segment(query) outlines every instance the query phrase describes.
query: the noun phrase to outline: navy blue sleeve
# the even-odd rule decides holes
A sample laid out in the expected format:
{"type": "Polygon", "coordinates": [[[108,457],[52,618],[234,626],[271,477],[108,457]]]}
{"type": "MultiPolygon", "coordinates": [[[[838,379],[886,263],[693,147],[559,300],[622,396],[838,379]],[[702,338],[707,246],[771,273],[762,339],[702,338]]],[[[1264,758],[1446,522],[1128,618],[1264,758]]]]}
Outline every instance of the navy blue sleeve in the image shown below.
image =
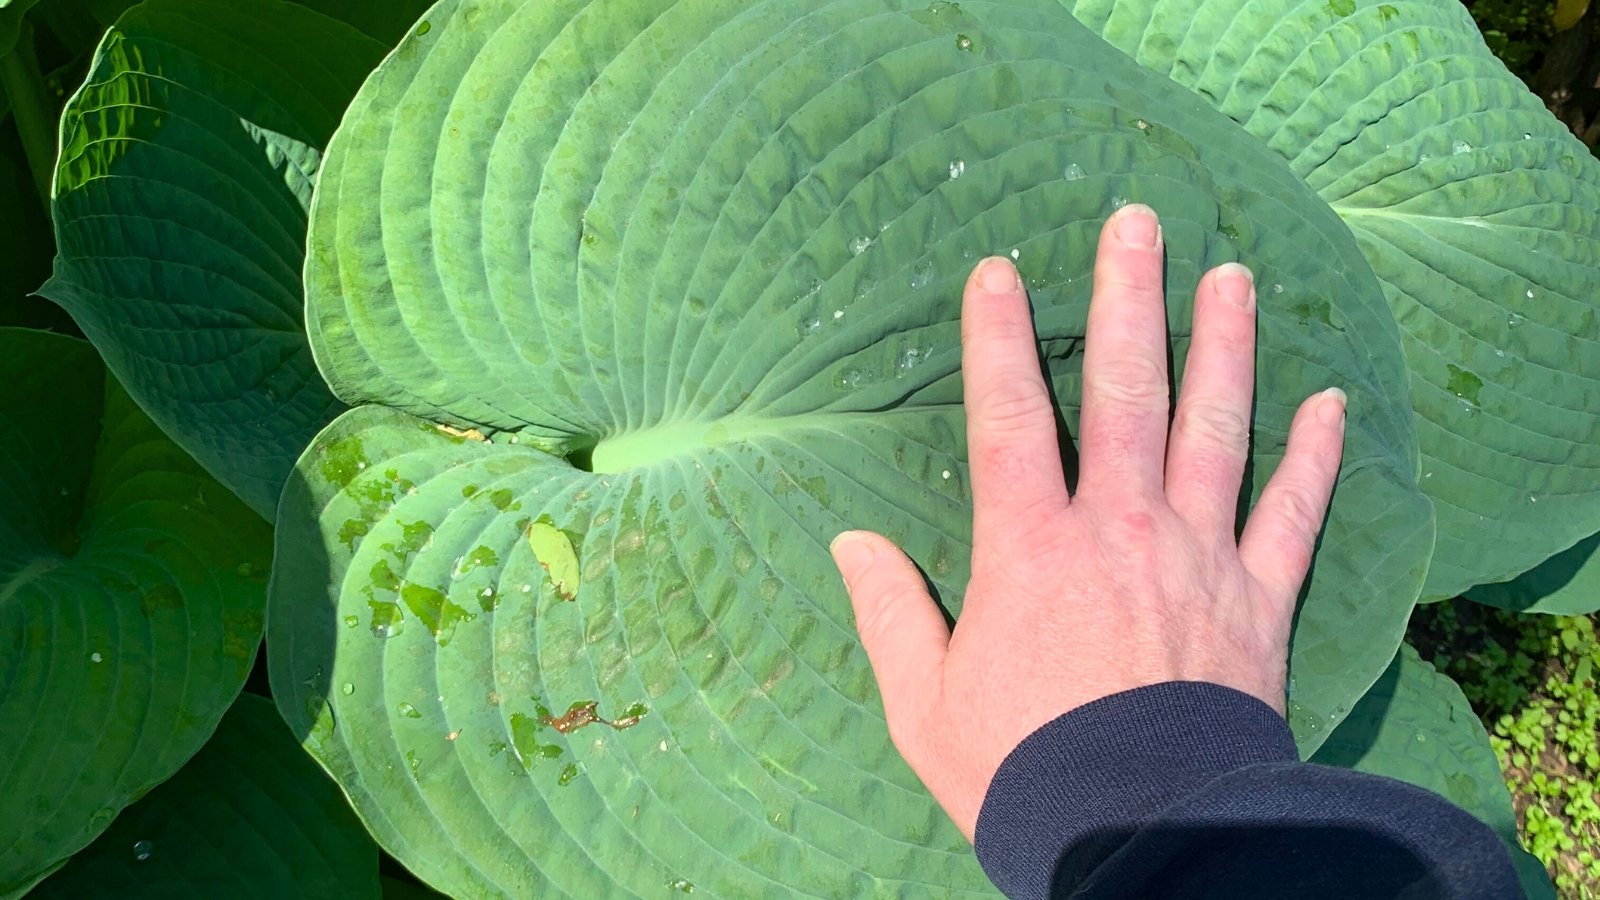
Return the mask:
{"type": "Polygon", "coordinates": [[[1241,692],[1206,682],[1169,682],[1112,695],[1063,714],[1028,737],[1003,761],[985,797],[976,828],[976,852],[988,876],[1015,900],[1141,898],[1300,898],[1432,898],[1500,900],[1523,897],[1508,853],[1490,828],[1432,792],[1386,778],[1300,762],[1287,723],[1266,704],[1241,692]]]}

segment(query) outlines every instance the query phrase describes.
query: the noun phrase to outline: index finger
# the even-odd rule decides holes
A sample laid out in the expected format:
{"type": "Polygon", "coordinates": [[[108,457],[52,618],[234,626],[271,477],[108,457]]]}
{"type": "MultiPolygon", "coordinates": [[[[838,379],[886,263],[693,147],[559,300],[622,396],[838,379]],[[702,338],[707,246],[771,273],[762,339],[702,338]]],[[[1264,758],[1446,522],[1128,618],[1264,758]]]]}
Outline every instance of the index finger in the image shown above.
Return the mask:
{"type": "Polygon", "coordinates": [[[967,281],[962,308],[962,368],[974,510],[974,543],[1015,533],[1017,518],[1066,507],[1069,501],[1059,454],[1053,404],[1042,376],[1031,312],[1019,277],[1010,260],[995,256],[981,261],[967,281]]]}

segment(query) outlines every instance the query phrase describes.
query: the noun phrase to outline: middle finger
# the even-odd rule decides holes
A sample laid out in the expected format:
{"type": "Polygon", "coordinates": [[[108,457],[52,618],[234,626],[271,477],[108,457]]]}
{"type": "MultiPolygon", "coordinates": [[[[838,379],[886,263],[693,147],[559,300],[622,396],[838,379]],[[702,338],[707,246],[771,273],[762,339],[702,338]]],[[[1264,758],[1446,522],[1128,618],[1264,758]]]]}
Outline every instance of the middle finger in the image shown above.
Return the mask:
{"type": "Polygon", "coordinates": [[[1154,211],[1141,204],[1129,204],[1110,216],[1100,235],[1087,327],[1080,437],[1081,476],[1078,490],[1082,495],[1127,493],[1157,497],[1162,488],[1169,400],[1161,233],[1154,211]]]}

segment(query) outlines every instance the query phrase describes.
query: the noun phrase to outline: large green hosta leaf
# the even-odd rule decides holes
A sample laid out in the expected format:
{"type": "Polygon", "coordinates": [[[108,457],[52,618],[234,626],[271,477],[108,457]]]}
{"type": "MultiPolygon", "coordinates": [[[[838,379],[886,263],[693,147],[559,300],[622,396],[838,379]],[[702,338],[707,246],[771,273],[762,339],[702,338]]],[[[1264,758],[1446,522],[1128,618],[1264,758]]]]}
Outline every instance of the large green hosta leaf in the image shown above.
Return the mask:
{"type": "Polygon", "coordinates": [[[1600,533],[1583,540],[1522,575],[1508,581],[1478,586],[1464,595],[1475,601],[1504,609],[1560,615],[1583,615],[1600,609],[1600,551],[1600,533]]]}
{"type": "Polygon", "coordinates": [[[377,849],[335,787],[301,750],[268,699],[243,693],[222,719],[214,736],[180,772],[122,813],[108,831],[29,895],[38,898],[240,898],[327,900],[357,900],[380,897],[377,849]]]}
{"type": "Polygon", "coordinates": [[[1312,758],[1313,762],[1337,765],[1405,781],[1440,794],[1491,826],[1506,844],[1531,900],[1555,897],[1544,866],[1521,848],[1511,797],[1484,728],[1456,683],[1419,657],[1411,646],[1403,644],[1390,667],[1312,758]]]}
{"type": "Polygon", "coordinates": [[[269,543],[267,526],[172,444],[108,377],[87,343],[47,333],[0,328],[0,636],[0,881],[0,894],[23,888],[103,831],[120,809],[172,774],[201,746],[241,687],[260,643],[269,543]]]}
{"type": "Polygon", "coordinates": [[[461,895],[655,894],[676,883],[712,894],[941,895],[990,891],[967,846],[894,753],[825,543],[845,526],[881,527],[920,561],[954,614],[966,581],[969,513],[958,368],[959,284],[979,255],[1014,250],[1032,293],[1045,354],[1069,427],[1074,427],[1093,240],[1105,215],[1125,200],[1151,201],[1165,217],[1176,358],[1184,357],[1191,291],[1203,267],[1242,257],[1283,291],[1264,290],[1254,491],[1278,461],[1291,411],[1310,392],[1339,383],[1353,396],[1347,467],[1295,638],[1292,718],[1305,748],[1315,747],[1390,661],[1432,549],[1432,511],[1419,490],[1399,337],[1379,287],[1344,225],[1275,156],[1235,125],[1093,37],[1053,1],[986,4],[478,0],[440,3],[363,87],[329,149],[312,213],[307,317],[318,362],[342,400],[370,404],[337,420],[301,459],[281,506],[269,626],[274,696],[383,844],[432,884],[461,895]],[[560,729],[593,713],[622,725],[560,729]]]}
{"type": "Polygon", "coordinates": [[[1455,0],[1213,0],[1063,1],[1079,18],[1148,67],[1190,88],[1272,147],[1346,221],[1379,278],[1403,333],[1423,462],[1421,483],[1439,510],[1437,549],[1424,599],[1451,597],[1477,584],[1508,580],[1600,529],[1600,182],[1600,164],[1487,49],[1469,13],[1455,0]]]}
{"type": "Polygon", "coordinates": [[[293,460],[340,407],[315,371],[301,323],[306,206],[326,142],[355,89],[424,3],[407,0],[380,14],[375,4],[293,3],[276,0],[147,0],[124,15],[102,41],[85,83],[64,111],[54,207],[58,252],[54,277],[40,292],[66,307],[142,407],[210,472],[269,519],[293,460]]]}

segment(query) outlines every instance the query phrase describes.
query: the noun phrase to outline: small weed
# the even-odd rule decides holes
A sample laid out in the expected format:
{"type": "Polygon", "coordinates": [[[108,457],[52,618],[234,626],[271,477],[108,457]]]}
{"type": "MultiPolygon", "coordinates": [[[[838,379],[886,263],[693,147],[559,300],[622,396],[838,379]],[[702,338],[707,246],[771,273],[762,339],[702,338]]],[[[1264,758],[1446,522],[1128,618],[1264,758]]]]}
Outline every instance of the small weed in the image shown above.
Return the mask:
{"type": "Polygon", "coordinates": [[[1419,609],[1408,635],[1423,655],[1457,680],[1487,729],[1513,795],[1525,848],[1549,868],[1561,897],[1573,900],[1600,898],[1600,698],[1595,679],[1600,669],[1600,644],[1593,617],[1518,615],[1459,601],[1419,609]]]}

